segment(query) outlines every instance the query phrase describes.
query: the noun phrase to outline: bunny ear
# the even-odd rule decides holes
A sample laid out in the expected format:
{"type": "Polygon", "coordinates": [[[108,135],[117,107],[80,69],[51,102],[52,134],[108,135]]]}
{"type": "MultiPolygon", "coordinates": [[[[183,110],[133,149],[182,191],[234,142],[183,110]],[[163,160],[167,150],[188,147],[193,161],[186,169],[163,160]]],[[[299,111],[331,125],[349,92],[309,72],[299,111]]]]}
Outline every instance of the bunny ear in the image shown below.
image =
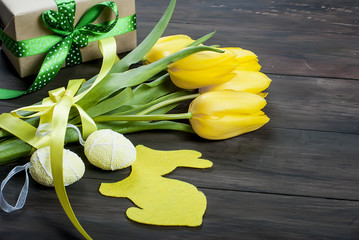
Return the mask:
{"type": "Polygon", "coordinates": [[[201,159],[202,154],[200,152],[193,150],[178,150],[176,151],[169,151],[168,154],[172,154],[173,155],[171,160],[177,164],[177,167],[182,167],[199,168],[203,169],[205,168],[209,168],[213,166],[213,163],[210,161],[205,159],[201,159]]]}
{"type": "Polygon", "coordinates": [[[182,167],[200,168],[202,169],[209,168],[210,168],[214,165],[213,164],[211,161],[204,159],[196,158],[198,159],[195,159],[187,160],[185,158],[183,162],[184,164],[180,166],[182,167]]]}
{"type": "Polygon", "coordinates": [[[210,161],[205,159],[201,159],[202,154],[200,152],[193,150],[182,150],[164,151],[154,150],[149,148],[142,145],[137,145],[136,147],[138,154],[138,161],[157,161],[157,160],[161,162],[161,166],[156,166],[156,168],[162,168],[163,173],[162,175],[166,174],[172,171],[177,167],[184,167],[199,168],[203,169],[212,167],[213,163],[210,161]],[[165,160],[168,159],[168,161],[165,160]]]}

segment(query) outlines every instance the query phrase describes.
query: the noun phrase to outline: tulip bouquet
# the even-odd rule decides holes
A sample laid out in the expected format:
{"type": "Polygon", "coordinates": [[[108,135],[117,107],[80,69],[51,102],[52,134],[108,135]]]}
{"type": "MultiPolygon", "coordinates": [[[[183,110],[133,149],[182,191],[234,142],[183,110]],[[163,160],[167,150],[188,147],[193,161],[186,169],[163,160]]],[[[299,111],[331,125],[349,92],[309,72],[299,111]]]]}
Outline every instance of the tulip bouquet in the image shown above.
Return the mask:
{"type": "Polygon", "coordinates": [[[89,134],[98,129],[109,129],[123,134],[139,131],[161,129],[183,131],[195,133],[204,139],[219,140],[234,137],[258,129],[270,120],[262,110],[266,104],[264,91],[269,85],[271,81],[265,74],[261,73],[257,57],[253,52],[239,48],[223,48],[202,45],[214,32],[196,40],[184,35],[161,37],[173,12],[175,1],[172,0],[168,8],[156,26],[143,42],[135,49],[118,62],[112,40],[100,40],[104,57],[100,73],[87,81],[71,80],[66,88],[51,90],[48,97],[39,103],[0,115],[0,163],[4,164],[22,157],[29,156],[37,146],[47,146],[51,144],[49,138],[39,138],[35,135],[44,123],[52,123],[53,133],[61,137],[50,137],[65,144],[79,141],[79,135],[72,127],[61,131],[55,128],[60,125],[72,124],[82,129],[83,138],[87,138],[89,134]],[[176,112],[176,106],[185,101],[191,101],[185,114],[176,112]],[[183,123],[186,118],[190,123],[183,123]],[[27,129],[24,137],[23,129],[27,129]],[[139,67],[132,67],[135,63],[139,67]]]}
{"type": "MultiPolygon", "coordinates": [[[[153,41],[154,31],[144,42],[150,45],[147,40],[151,40],[156,43],[143,57],[136,56],[131,58],[142,60],[144,65],[127,71],[126,61],[134,63],[125,58],[113,65],[111,69],[101,82],[92,88],[77,102],[94,121],[99,129],[111,129],[124,134],[138,131],[160,129],[194,132],[202,138],[214,140],[226,139],[258,129],[268,122],[269,118],[261,110],[266,104],[264,91],[270,84],[271,80],[264,74],[259,71],[261,67],[258,63],[258,58],[253,52],[239,48],[215,48],[202,45],[204,41],[210,38],[214,33],[207,35],[196,41],[185,35],[178,35],[163,37],[153,41]],[[181,102],[194,99],[190,104],[186,113],[167,113],[181,102]],[[181,119],[188,119],[190,124],[176,121],[181,119]]],[[[31,146],[25,142],[13,136],[5,130],[1,128],[0,135],[2,140],[0,144],[0,163],[5,163],[30,154],[32,150],[31,146]]],[[[65,143],[79,141],[78,136],[73,129],[68,129],[66,134],[65,143]]],[[[69,117],[69,123],[81,126],[80,116],[72,111],[69,117]]],[[[95,79],[91,79],[81,85],[79,96],[92,85],[95,79]]],[[[34,125],[39,124],[39,117],[33,117],[26,121],[34,125]]],[[[147,46],[141,45],[131,53],[143,52],[147,46]]]]}

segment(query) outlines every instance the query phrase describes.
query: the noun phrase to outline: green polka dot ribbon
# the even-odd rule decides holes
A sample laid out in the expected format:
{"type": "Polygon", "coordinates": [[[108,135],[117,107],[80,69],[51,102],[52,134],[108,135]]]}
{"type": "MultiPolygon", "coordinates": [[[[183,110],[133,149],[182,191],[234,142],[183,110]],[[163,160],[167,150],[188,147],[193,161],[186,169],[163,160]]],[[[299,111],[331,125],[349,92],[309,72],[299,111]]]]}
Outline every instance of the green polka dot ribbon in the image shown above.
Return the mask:
{"type": "Polygon", "coordinates": [[[74,0],[55,0],[59,11],[49,10],[45,11],[42,15],[43,21],[48,28],[52,30],[55,34],[21,41],[15,41],[0,29],[0,39],[9,51],[16,57],[23,57],[35,55],[43,53],[47,53],[43,63],[35,80],[28,90],[24,91],[20,91],[0,88],[0,99],[8,99],[18,97],[22,95],[36,91],[44,86],[55,77],[65,61],[66,66],[71,66],[82,62],[80,48],[87,46],[89,42],[93,42],[102,39],[130,32],[136,29],[136,15],[134,14],[123,18],[119,18],[116,4],[112,1],[103,2],[95,5],[85,12],[76,26],[74,26],[76,5],[74,0]],[[109,8],[115,13],[116,17],[114,20],[98,24],[93,24],[105,8],[109,8]]]}

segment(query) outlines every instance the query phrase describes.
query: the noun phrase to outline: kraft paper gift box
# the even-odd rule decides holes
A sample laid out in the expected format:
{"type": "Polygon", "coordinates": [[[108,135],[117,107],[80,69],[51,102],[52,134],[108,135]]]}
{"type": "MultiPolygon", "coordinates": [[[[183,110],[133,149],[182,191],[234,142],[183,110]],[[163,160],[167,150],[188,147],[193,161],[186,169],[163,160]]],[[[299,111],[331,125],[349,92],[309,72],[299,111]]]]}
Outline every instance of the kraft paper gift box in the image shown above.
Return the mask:
{"type": "MultiPolygon", "coordinates": [[[[57,6],[54,0],[0,0],[0,22],[4,32],[11,38],[16,41],[21,41],[40,37],[55,34],[54,32],[47,28],[42,19],[42,13],[48,10],[58,10],[57,6]]],[[[46,53],[23,57],[16,57],[2,43],[1,47],[21,77],[25,77],[33,74],[37,74],[44,60],[46,53]]],[[[126,52],[131,50],[136,47],[136,30],[115,36],[117,47],[117,53],[126,52]]],[[[135,0],[113,0],[118,8],[119,15],[119,19],[130,15],[135,22],[135,0]]],[[[101,58],[102,56],[99,50],[97,41],[87,43],[89,44],[85,47],[80,49],[82,56],[82,63],[91,60],[101,58]]],[[[75,0],[76,5],[75,18],[75,26],[86,11],[96,4],[104,2],[104,0],[75,0]]],[[[108,8],[104,10],[94,24],[107,22],[115,19],[115,13],[108,8]]]]}

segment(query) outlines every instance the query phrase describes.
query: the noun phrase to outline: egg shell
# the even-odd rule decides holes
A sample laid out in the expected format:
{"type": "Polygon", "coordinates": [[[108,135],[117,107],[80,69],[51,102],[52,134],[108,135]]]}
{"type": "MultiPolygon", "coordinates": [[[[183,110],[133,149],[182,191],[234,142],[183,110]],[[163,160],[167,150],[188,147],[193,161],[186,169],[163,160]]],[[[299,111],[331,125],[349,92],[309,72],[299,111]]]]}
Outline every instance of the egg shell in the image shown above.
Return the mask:
{"type": "Polygon", "coordinates": [[[85,154],[91,164],[104,170],[116,170],[128,167],[136,160],[136,150],[132,142],[123,135],[119,133],[113,131],[109,129],[104,129],[93,132],[87,139],[84,146],[85,150],[85,154]]]}
{"type": "MultiPolygon", "coordinates": [[[[35,151],[30,158],[31,166],[29,169],[30,174],[34,180],[43,185],[48,186],[53,186],[53,179],[51,167],[50,156],[50,146],[42,148],[35,151]]],[[[64,185],[67,186],[81,179],[84,174],[85,170],[85,166],[81,158],[75,153],[69,150],[65,149],[63,151],[63,173],[64,185]]]]}

